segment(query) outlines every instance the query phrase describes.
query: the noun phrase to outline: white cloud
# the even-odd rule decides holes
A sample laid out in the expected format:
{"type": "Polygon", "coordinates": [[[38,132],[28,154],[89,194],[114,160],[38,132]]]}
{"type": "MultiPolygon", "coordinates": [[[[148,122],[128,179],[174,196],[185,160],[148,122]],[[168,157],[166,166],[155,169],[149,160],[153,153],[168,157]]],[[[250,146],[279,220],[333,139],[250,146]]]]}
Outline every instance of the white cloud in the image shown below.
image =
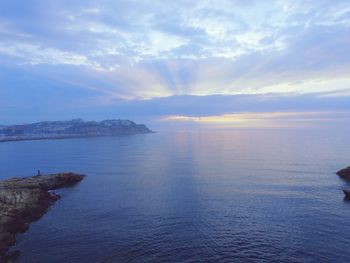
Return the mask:
{"type": "Polygon", "coordinates": [[[137,48],[140,55],[156,57],[160,55],[164,52],[167,52],[180,47],[187,44],[187,40],[183,38],[168,34],[167,34],[160,32],[154,31],[152,31],[145,34],[146,41],[140,43],[135,45],[137,48]]]}
{"type": "Polygon", "coordinates": [[[22,64],[27,64],[36,65],[40,64],[59,65],[87,66],[95,69],[96,70],[103,70],[97,62],[90,61],[86,56],[75,53],[69,52],[64,51],[52,48],[45,48],[38,45],[19,43],[10,44],[8,43],[0,43],[0,54],[11,56],[22,59],[23,60],[22,64]]]}
{"type": "MultiPolygon", "coordinates": [[[[350,80],[346,77],[350,65],[349,46],[350,20],[349,15],[350,5],[346,0],[330,2],[325,0],[315,1],[289,0],[267,1],[195,1],[157,2],[147,1],[104,2],[82,2],[50,5],[46,3],[41,6],[27,6],[38,12],[27,12],[28,16],[23,18],[2,16],[0,23],[0,54],[12,58],[13,64],[83,66],[89,69],[83,73],[76,71],[84,84],[89,85],[86,80],[97,82],[96,87],[111,96],[118,96],[124,98],[148,98],[173,95],[191,94],[196,95],[280,92],[307,92],[330,91],[347,88],[350,84],[350,80]]],[[[68,76],[64,69],[56,75],[68,76]]]]}

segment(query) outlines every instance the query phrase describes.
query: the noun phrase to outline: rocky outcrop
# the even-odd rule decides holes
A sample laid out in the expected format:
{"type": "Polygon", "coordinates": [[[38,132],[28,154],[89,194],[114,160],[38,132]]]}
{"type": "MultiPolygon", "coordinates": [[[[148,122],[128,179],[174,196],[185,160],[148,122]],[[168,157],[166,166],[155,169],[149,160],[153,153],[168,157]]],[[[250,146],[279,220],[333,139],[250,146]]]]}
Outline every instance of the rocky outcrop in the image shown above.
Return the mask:
{"type": "Polygon", "coordinates": [[[350,181],[350,167],[346,167],[348,168],[345,168],[341,170],[339,170],[336,174],[340,176],[342,179],[350,181]]]}
{"type": "Polygon", "coordinates": [[[7,262],[11,262],[13,258],[17,256],[19,252],[17,251],[8,254],[9,247],[14,244],[16,240],[15,237],[16,233],[23,232],[28,228],[29,223],[40,218],[55,201],[60,197],[56,194],[47,191],[75,184],[83,179],[83,175],[71,173],[58,173],[60,174],[44,175],[39,175],[31,177],[21,178],[16,178],[5,180],[0,182],[0,263],[7,262]]]}
{"type": "MultiPolygon", "coordinates": [[[[342,169],[337,172],[336,174],[343,179],[350,182],[350,167],[348,167],[343,169],[342,169]]],[[[344,194],[346,199],[349,200],[350,200],[350,189],[343,189],[344,194]]]]}

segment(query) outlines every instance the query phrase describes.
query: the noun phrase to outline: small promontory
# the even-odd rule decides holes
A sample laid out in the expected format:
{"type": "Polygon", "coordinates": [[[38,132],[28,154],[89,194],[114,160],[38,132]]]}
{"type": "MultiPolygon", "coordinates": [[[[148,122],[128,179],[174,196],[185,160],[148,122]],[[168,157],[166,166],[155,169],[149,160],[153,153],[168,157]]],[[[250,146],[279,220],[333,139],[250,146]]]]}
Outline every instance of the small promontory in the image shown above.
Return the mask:
{"type": "Polygon", "coordinates": [[[342,169],[337,172],[336,174],[340,176],[341,178],[345,180],[350,181],[350,167],[348,167],[343,169],[342,169]]]}
{"type": "Polygon", "coordinates": [[[26,231],[30,222],[34,221],[39,219],[55,201],[59,199],[59,195],[48,191],[72,185],[80,181],[84,178],[84,175],[72,173],[57,173],[59,174],[43,175],[38,175],[30,177],[20,178],[16,178],[0,181],[0,263],[6,262],[12,262],[12,259],[18,255],[18,251],[8,253],[9,247],[15,243],[16,241],[15,237],[17,233],[26,231]]]}

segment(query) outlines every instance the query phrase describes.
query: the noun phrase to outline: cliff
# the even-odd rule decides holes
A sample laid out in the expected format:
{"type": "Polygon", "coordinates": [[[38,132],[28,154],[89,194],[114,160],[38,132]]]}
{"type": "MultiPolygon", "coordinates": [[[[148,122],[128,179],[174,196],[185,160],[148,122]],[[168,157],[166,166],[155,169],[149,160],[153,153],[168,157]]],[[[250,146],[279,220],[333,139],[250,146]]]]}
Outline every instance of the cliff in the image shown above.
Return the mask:
{"type": "Polygon", "coordinates": [[[84,176],[79,174],[69,173],[59,173],[61,174],[44,175],[40,175],[24,178],[14,178],[0,182],[0,263],[9,262],[18,255],[18,251],[8,253],[9,247],[14,244],[16,240],[15,237],[18,232],[24,232],[28,227],[30,222],[34,221],[40,218],[55,201],[59,199],[58,194],[50,193],[48,191],[71,185],[76,183],[82,180],[84,176]]]}

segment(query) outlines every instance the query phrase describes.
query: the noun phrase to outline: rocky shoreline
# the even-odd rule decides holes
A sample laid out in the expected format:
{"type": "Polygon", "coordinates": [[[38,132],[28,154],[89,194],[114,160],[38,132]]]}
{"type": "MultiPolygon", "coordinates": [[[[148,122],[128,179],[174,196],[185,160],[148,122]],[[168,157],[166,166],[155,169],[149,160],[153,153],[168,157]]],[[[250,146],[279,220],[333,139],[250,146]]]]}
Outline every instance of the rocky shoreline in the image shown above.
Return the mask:
{"type": "MultiPolygon", "coordinates": [[[[350,167],[345,167],[347,168],[342,169],[337,172],[335,173],[344,180],[348,182],[350,182],[350,167]]],[[[343,189],[343,193],[344,193],[346,199],[349,200],[350,200],[350,189],[346,188],[348,189],[343,189]]]]}
{"type": "Polygon", "coordinates": [[[13,262],[13,259],[19,255],[19,251],[9,252],[9,247],[16,243],[16,234],[26,231],[30,223],[40,218],[54,202],[60,198],[59,195],[48,191],[72,185],[80,181],[84,178],[84,175],[72,173],[57,173],[59,174],[43,175],[21,178],[16,178],[0,181],[0,263],[6,263],[13,262]]]}

